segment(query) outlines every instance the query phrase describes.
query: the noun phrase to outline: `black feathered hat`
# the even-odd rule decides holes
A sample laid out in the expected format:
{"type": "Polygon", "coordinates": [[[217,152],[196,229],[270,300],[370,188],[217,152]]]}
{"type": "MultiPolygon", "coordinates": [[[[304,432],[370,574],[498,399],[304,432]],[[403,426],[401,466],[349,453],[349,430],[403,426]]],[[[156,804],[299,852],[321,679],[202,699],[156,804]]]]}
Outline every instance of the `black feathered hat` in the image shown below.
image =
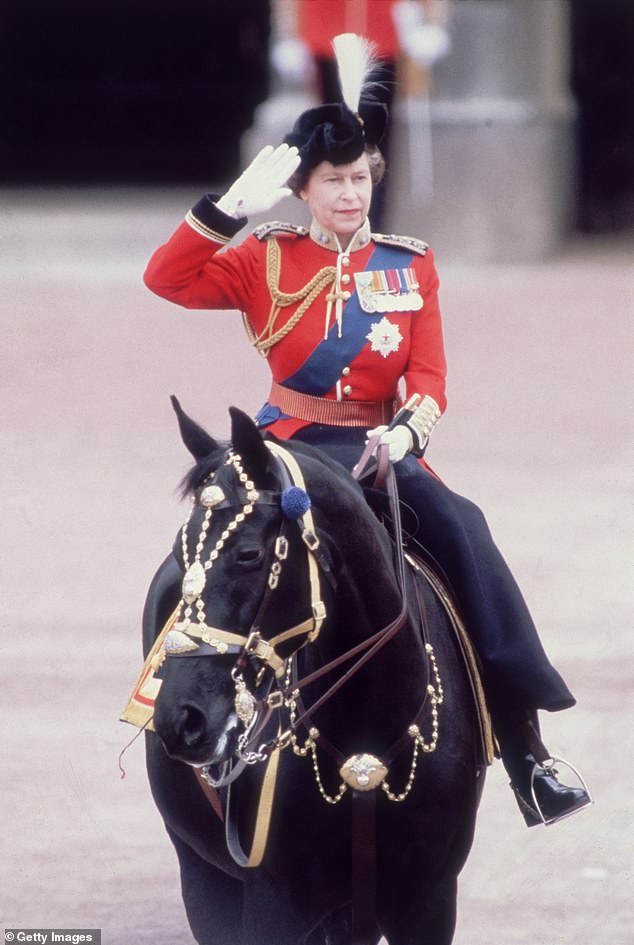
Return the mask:
{"type": "Polygon", "coordinates": [[[362,155],[367,146],[377,146],[385,132],[388,117],[386,105],[373,101],[368,93],[372,86],[371,74],[376,66],[372,43],[356,34],[348,33],[336,37],[333,41],[343,99],[341,103],[326,104],[307,110],[300,115],[289,134],[284,139],[285,143],[297,147],[301,158],[299,173],[304,177],[322,161],[327,160],[336,165],[353,162],[362,155]]]}

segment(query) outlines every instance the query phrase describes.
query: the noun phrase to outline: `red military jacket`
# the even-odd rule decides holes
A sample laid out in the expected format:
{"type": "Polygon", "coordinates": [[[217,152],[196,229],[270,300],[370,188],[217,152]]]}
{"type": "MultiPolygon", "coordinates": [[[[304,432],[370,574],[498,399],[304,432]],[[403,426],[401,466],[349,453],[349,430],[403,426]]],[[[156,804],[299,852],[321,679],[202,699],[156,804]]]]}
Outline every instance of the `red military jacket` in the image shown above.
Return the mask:
{"type": "MultiPolygon", "coordinates": [[[[145,272],[145,284],[157,295],[190,309],[236,309],[245,313],[252,336],[265,348],[274,382],[294,391],[338,401],[385,402],[397,399],[399,380],[404,382],[403,400],[415,393],[431,396],[444,412],[446,366],[437,291],[438,281],[431,250],[421,241],[412,238],[371,234],[367,224],[356,233],[346,250],[341,252],[334,237],[313,221],[311,229],[276,223],[262,225],[237,246],[224,248],[246,221],[237,221],[217,209],[210,194],[198,202],[169,240],[154,253],[145,272]]],[[[275,409],[259,417],[260,423],[281,438],[288,438],[307,423],[275,409]]]]}

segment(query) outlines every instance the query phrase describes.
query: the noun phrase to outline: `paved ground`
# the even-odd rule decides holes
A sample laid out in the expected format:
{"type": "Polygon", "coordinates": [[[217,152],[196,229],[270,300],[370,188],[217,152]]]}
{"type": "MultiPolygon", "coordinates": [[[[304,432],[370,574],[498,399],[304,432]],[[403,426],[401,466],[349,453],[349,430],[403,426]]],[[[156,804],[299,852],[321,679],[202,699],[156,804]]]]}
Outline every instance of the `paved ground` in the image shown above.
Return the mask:
{"type": "MultiPolygon", "coordinates": [[[[0,193],[1,427],[3,509],[1,759],[3,826],[0,841],[0,922],[3,927],[102,926],[104,945],[158,945],[191,942],[180,900],[176,862],[148,792],[140,741],[125,755],[126,779],[120,781],[116,757],[134,731],[116,721],[140,664],[139,621],[145,587],[185,514],[173,491],[187,464],[167,399],[175,391],[192,414],[219,435],[227,433],[227,404],[254,411],[266,390],[266,366],[250,354],[235,314],[204,316],[179,310],[149,295],[139,280],[146,258],[196,195],[188,192],[29,192],[0,193]]],[[[631,386],[632,244],[576,242],[542,265],[475,268],[440,260],[450,367],[450,411],[435,435],[430,459],[450,485],[479,501],[529,600],[550,653],[580,700],[576,710],[544,720],[548,742],[583,769],[598,801],[591,811],[551,829],[525,830],[497,765],[490,773],[473,853],[462,877],[457,945],[627,945],[632,942],[631,619],[632,615],[631,386]]]]}

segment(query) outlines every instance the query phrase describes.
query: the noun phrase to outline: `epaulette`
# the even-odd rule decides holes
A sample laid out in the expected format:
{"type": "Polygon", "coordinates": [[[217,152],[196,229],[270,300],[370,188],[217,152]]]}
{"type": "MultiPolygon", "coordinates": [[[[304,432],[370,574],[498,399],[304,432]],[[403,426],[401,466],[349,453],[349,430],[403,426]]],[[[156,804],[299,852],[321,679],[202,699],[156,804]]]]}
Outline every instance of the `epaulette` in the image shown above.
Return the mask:
{"type": "Polygon", "coordinates": [[[259,240],[263,241],[282,233],[290,234],[298,236],[306,236],[309,232],[308,228],[294,224],[276,221],[261,224],[253,230],[253,235],[259,240]]]}
{"type": "Polygon", "coordinates": [[[422,256],[426,255],[429,245],[423,241],[414,237],[391,234],[372,233],[372,239],[377,243],[395,246],[409,250],[422,256]]]}

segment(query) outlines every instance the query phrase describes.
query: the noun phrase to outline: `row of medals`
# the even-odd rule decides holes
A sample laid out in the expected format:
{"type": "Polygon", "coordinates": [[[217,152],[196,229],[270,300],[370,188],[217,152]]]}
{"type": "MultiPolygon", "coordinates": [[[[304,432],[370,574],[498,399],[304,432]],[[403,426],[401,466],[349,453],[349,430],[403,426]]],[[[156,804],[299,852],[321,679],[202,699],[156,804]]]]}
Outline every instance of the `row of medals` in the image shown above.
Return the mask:
{"type": "Polygon", "coordinates": [[[407,291],[388,291],[373,289],[370,283],[372,276],[371,272],[354,273],[359,303],[362,310],[368,314],[413,311],[419,311],[423,306],[423,299],[419,292],[413,287],[407,291]]]}

